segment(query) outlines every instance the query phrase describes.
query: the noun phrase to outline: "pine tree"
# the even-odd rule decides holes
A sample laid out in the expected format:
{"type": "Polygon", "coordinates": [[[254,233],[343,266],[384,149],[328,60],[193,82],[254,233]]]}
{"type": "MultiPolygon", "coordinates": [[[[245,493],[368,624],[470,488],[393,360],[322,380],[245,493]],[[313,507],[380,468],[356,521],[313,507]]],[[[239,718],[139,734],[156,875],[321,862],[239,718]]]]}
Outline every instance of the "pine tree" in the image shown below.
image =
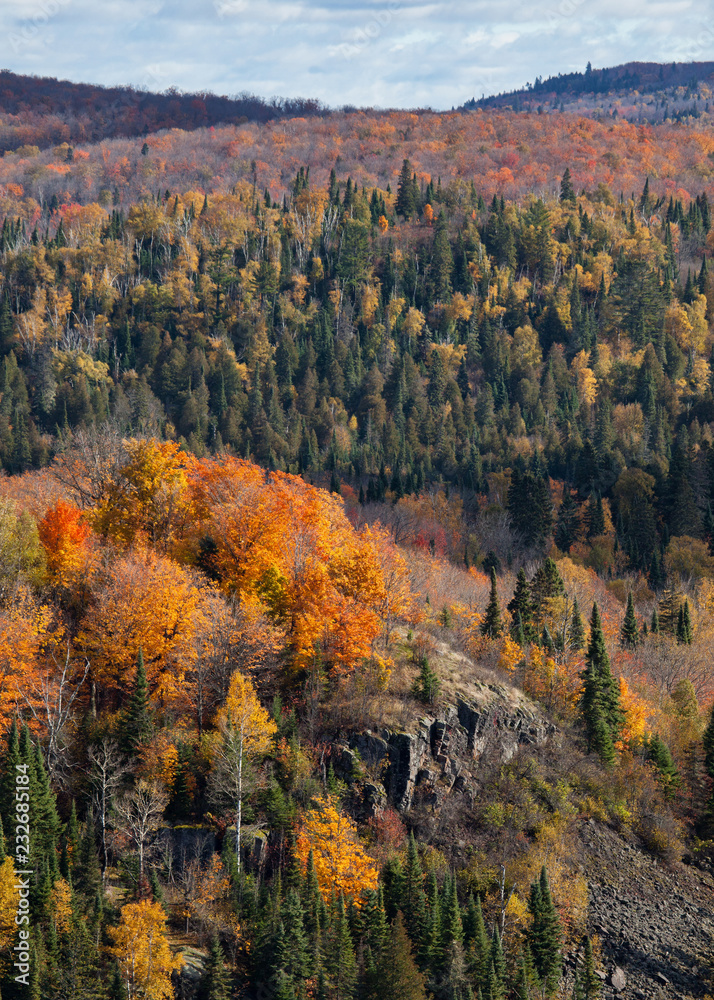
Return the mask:
{"type": "Polygon", "coordinates": [[[585,632],[583,619],[578,606],[577,597],[575,597],[573,603],[568,632],[568,645],[571,650],[578,652],[582,650],[585,646],[585,632]]]}
{"type": "Polygon", "coordinates": [[[668,798],[673,797],[676,789],[680,783],[679,773],[674,763],[670,750],[658,734],[653,733],[645,740],[644,749],[646,757],[656,768],[668,798]]]}
{"type": "Polygon", "coordinates": [[[533,624],[532,617],[531,590],[526,577],[525,571],[522,567],[518,573],[513,596],[507,607],[512,617],[511,636],[522,645],[526,642],[533,642],[536,634],[533,624]],[[521,629],[524,642],[520,642],[518,633],[521,629]]]}
{"type": "Polygon", "coordinates": [[[591,938],[587,935],[584,940],[584,966],[581,980],[584,1000],[599,1000],[602,987],[601,981],[595,973],[594,959],[593,954],[591,938]]]}
{"type": "Polygon", "coordinates": [[[635,615],[632,593],[631,590],[628,595],[626,612],[620,634],[620,643],[623,648],[633,649],[639,644],[639,632],[635,615]]]}
{"type": "Polygon", "coordinates": [[[581,675],[584,685],[580,703],[583,719],[588,737],[589,749],[597,751],[605,763],[611,763],[614,757],[614,745],[620,737],[624,723],[624,717],[620,702],[619,685],[611,673],[609,657],[606,650],[598,608],[596,602],[593,606],[590,627],[590,636],[586,658],[586,667],[581,675]]]}
{"type": "Polygon", "coordinates": [[[426,1000],[427,996],[424,983],[424,979],[415,962],[409,938],[405,929],[401,913],[398,913],[391,926],[390,931],[382,953],[376,965],[376,973],[371,988],[367,994],[367,1000],[426,1000]]]}
{"type": "Polygon", "coordinates": [[[401,906],[404,917],[404,922],[411,940],[417,947],[420,943],[424,932],[426,909],[424,887],[424,879],[415,838],[411,831],[408,840],[406,861],[404,871],[403,892],[401,906]]]}
{"type": "Polygon", "coordinates": [[[488,986],[488,980],[491,963],[491,946],[486,929],[481,906],[480,897],[477,896],[475,904],[473,922],[473,929],[468,941],[471,971],[478,989],[485,994],[488,986]]]}
{"type": "Polygon", "coordinates": [[[493,639],[500,637],[504,631],[501,619],[501,615],[497,591],[497,583],[495,569],[491,568],[491,586],[489,600],[485,612],[483,620],[480,625],[480,634],[493,639]]]}
{"type": "Polygon", "coordinates": [[[354,949],[343,899],[340,897],[336,912],[333,916],[326,941],[324,964],[330,995],[334,1000],[350,1000],[354,997],[357,981],[357,968],[354,949]]]}
{"type": "Polygon", "coordinates": [[[560,980],[562,962],[560,950],[562,935],[559,919],[553,903],[545,867],[543,866],[539,880],[532,884],[529,902],[529,908],[531,915],[531,924],[528,934],[528,940],[537,972],[545,995],[554,995],[560,980]]]}
{"type": "Polygon", "coordinates": [[[561,551],[568,553],[572,545],[577,541],[580,528],[578,518],[577,505],[570,489],[565,489],[562,502],[558,514],[554,536],[555,543],[561,551]]]}
{"type": "Polygon", "coordinates": [[[136,671],[133,691],[122,719],[120,743],[123,751],[129,756],[133,756],[137,751],[150,737],[153,730],[153,721],[150,707],[148,686],[144,664],[143,650],[139,649],[136,671]]]}

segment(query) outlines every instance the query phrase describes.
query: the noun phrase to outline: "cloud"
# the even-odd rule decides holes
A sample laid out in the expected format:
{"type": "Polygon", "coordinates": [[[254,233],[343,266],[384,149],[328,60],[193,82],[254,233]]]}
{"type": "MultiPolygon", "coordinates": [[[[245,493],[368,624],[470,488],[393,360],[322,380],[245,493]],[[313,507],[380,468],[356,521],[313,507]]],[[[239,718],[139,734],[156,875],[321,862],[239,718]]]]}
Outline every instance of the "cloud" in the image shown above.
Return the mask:
{"type": "Polygon", "coordinates": [[[11,70],[107,84],[135,83],[154,89],[210,90],[228,94],[250,91],[266,96],[311,96],[335,107],[344,104],[448,108],[472,96],[518,87],[537,77],[584,68],[588,61],[599,67],[636,59],[660,61],[707,57],[702,46],[692,48],[692,39],[703,38],[713,16],[691,0],[550,0],[539,7],[521,0],[469,0],[439,3],[411,0],[225,0],[103,0],[0,0],[0,36],[6,40],[4,61],[11,70]]]}

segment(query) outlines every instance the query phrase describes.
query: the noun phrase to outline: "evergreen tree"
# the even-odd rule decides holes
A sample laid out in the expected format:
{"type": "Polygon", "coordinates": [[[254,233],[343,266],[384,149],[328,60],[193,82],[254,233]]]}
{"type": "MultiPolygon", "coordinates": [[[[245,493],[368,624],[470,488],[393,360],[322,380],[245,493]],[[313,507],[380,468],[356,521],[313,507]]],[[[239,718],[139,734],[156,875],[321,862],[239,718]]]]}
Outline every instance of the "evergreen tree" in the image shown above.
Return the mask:
{"type": "Polygon", "coordinates": [[[414,835],[411,831],[408,840],[406,861],[404,871],[403,892],[401,908],[404,916],[404,922],[412,942],[418,946],[421,941],[425,927],[426,908],[424,888],[424,880],[416,842],[414,835]]]}
{"type": "Polygon", "coordinates": [[[561,179],[560,192],[560,201],[565,202],[576,203],[576,197],[574,188],[572,182],[570,171],[567,166],[561,179]]]}
{"type": "Polygon", "coordinates": [[[589,749],[597,751],[605,763],[611,763],[614,757],[614,744],[619,739],[624,723],[624,718],[620,702],[619,685],[611,673],[609,657],[606,650],[598,608],[596,602],[593,606],[590,627],[590,636],[586,658],[586,667],[581,676],[584,682],[580,705],[588,739],[589,749]]]}
{"type": "Polygon", "coordinates": [[[602,987],[601,981],[595,973],[594,959],[593,954],[591,938],[587,935],[584,940],[584,966],[581,980],[584,1000],[599,1000],[602,987]]]}
{"type": "Polygon", "coordinates": [[[446,962],[451,948],[454,943],[463,944],[463,929],[460,909],[458,901],[456,879],[450,877],[444,886],[444,895],[441,907],[441,939],[440,944],[442,963],[446,962]]]}
{"type": "Polygon", "coordinates": [[[120,742],[122,749],[127,756],[133,756],[142,745],[150,738],[153,730],[153,723],[150,705],[148,686],[144,664],[143,650],[139,649],[133,690],[121,722],[120,737],[120,742]]]}
{"type": "Polygon", "coordinates": [[[635,616],[632,592],[630,591],[628,595],[626,612],[620,634],[620,643],[623,648],[633,649],[638,645],[639,639],[639,631],[635,616]]]}
{"type": "Polygon", "coordinates": [[[485,612],[484,617],[480,625],[480,634],[493,639],[500,637],[504,631],[501,619],[501,615],[497,591],[497,583],[495,569],[491,568],[491,586],[489,600],[485,612]]]}
{"type": "Polygon", "coordinates": [[[668,798],[673,797],[676,789],[680,783],[679,773],[674,763],[670,750],[658,734],[654,733],[648,736],[643,744],[646,757],[655,767],[661,780],[668,798]]]}
{"type": "Polygon", "coordinates": [[[401,170],[398,184],[396,204],[395,207],[397,213],[409,219],[414,215],[417,207],[412,181],[411,165],[408,159],[404,159],[401,170]]]}
{"type": "Polygon", "coordinates": [[[692,632],[691,619],[688,600],[686,599],[680,606],[677,625],[676,636],[678,642],[687,645],[691,645],[692,641],[692,632]]]}
{"type": "Polygon", "coordinates": [[[354,949],[343,899],[340,897],[336,912],[333,916],[327,936],[324,959],[324,965],[329,993],[333,1000],[350,1000],[354,997],[357,983],[357,968],[354,949]]]}
{"type": "Polygon", "coordinates": [[[570,649],[576,652],[581,651],[585,646],[585,632],[583,619],[578,606],[577,597],[575,597],[573,603],[568,632],[568,638],[567,643],[570,649]]]}
{"type": "Polygon", "coordinates": [[[658,615],[657,607],[655,606],[652,613],[650,629],[653,635],[658,635],[660,632],[659,616],[658,615]]]}
{"type": "Polygon", "coordinates": [[[562,502],[558,514],[554,536],[555,543],[561,551],[568,553],[572,545],[577,541],[579,529],[577,505],[570,489],[565,489],[562,502]]]}
{"type": "Polygon", "coordinates": [[[530,585],[531,599],[533,610],[533,619],[536,626],[541,627],[549,610],[551,600],[564,594],[564,584],[556,565],[552,557],[547,557],[544,562],[535,573],[530,585]]]}
{"type": "Polygon", "coordinates": [[[434,704],[438,699],[440,688],[440,681],[438,675],[431,667],[427,657],[423,657],[420,664],[420,672],[412,687],[412,694],[418,699],[428,704],[434,704]]]}
{"type": "Polygon", "coordinates": [[[587,535],[588,539],[602,535],[605,531],[605,520],[602,500],[599,494],[591,493],[588,503],[586,515],[587,535]]]}
{"type": "Polygon", "coordinates": [[[562,961],[560,952],[562,933],[557,912],[553,903],[545,867],[543,867],[539,879],[532,884],[529,902],[529,909],[531,916],[531,923],[528,933],[528,941],[538,975],[545,995],[553,995],[557,989],[561,974],[562,961]]]}
{"type": "Polygon", "coordinates": [[[426,1000],[427,996],[424,983],[424,979],[415,962],[410,941],[403,923],[402,914],[398,913],[391,926],[389,934],[382,953],[376,965],[374,980],[368,985],[367,1000],[426,1000]]]}
{"type": "Polygon", "coordinates": [[[513,596],[507,607],[512,617],[511,636],[520,642],[518,633],[520,628],[525,642],[533,642],[537,634],[533,624],[532,617],[533,612],[530,587],[526,578],[525,570],[521,568],[518,573],[513,596]]]}
{"type": "Polygon", "coordinates": [[[282,967],[290,979],[297,995],[302,993],[302,984],[309,973],[310,958],[309,953],[309,945],[303,922],[303,907],[298,894],[294,889],[290,889],[287,894],[281,910],[281,916],[284,929],[285,951],[286,957],[282,967]]]}

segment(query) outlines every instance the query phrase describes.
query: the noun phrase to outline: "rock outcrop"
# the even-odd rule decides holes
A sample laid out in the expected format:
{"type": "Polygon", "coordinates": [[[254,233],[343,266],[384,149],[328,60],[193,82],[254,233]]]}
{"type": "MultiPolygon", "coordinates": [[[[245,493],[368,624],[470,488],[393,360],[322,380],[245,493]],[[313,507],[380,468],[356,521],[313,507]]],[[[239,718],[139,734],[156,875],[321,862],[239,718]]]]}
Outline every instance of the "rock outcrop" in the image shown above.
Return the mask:
{"type": "Polygon", "coordinates": [[[411,807],[416,790],[436,807],[442,798],[453,791],[472,796],[478,787],[478,771],[482,759],[508,761],[520,745],[542,743],[557,730],[548,724],[537,707],[519,692],[506,686],[480,684],[475,697],[457,697],[455,705],[446,706],[437,713],[420,718],[414,732],[384,730],[378,734],[369,731],[352,734],[333,748],[333,766],[338,776],[349,783],[366,780],[364,810],[368,815],[388,801],[403,813],[411,807]]]}

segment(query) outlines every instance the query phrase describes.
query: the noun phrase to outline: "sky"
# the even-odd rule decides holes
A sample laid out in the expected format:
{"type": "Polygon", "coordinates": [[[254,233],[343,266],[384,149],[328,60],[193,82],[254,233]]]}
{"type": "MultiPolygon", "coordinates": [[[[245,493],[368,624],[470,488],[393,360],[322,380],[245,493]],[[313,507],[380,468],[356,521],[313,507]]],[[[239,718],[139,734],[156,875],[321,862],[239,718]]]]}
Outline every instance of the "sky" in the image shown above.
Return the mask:
{"type": "Polygon", "coordinates": [[[633,60],[664,62],[714,59],[714,5],[711,0],[553,0],[525,3],[520,0],[439,2],[423,0],[177,0],[0,0],[0,67],[16,72],[101,84],[129,84],[155,92],[176,88],[230,95],[248,92],[269,98],[277,96],[315,98],[329,106],[426,107],[448,109],[469,99],[518,88],[538,77],[584,70],[589,60],[595,69],[633,60]]]}

